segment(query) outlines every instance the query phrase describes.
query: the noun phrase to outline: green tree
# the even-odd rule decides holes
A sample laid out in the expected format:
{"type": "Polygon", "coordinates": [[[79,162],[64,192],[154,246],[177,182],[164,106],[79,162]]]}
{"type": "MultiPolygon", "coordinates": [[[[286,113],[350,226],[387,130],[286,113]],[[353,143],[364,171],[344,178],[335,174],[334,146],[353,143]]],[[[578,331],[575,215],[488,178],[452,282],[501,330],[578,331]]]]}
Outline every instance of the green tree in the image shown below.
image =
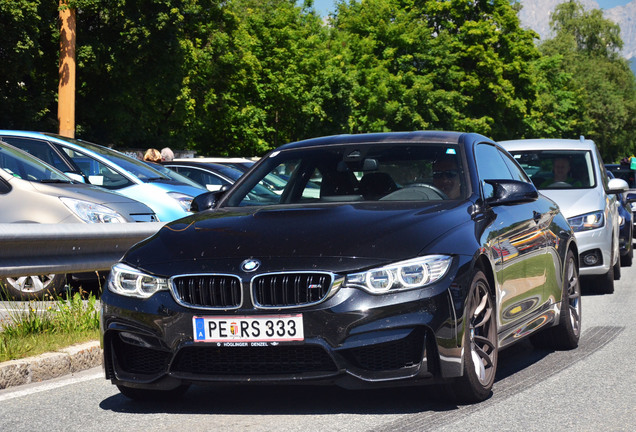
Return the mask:
{"type": "Polygon", "coordinates": [[[294,0],[236,0],[228,3],[224,9],[226,27],[219,31],[211,30],[201,46],[197,47],[197,58],[202,59],[195,66],[196,71],[191,81],[196,115],[196,148],[201,152],[232,155],[239,154],[258,155],[284,142],[309,137],[326,115],[321,105],[327,92],[323,90],[329,83],[321,83],[323,75],[322,70],[328,54],[326,49],[327,31],[309,4],[299,8],[294,0]]]}
{"type": "Polygon", "coordinates": [[[25,0],[0,0],[0,62],[1,66],[0,71],[0,123],[4,128],[50,130],[56,132],[58,128],[57,115],[57,99],[59,40],[57,1],[25,0]]]}
{"type": "Polygon", "coordinates": [[[536,97],[535,85],[531,62],[540,56],[533,42],[535,34],[522,29],[515,11],[507,0],[465,2],[460,0],[441,1],[393,0],[368,0],[340,5],[335,22],[338,30],[347,33],[353,67],[358,78],[353,92],[352,113],[349,125],[351,131],[405,130],[414,129],[448,129],[479,132],[498,138],[520,135],[527,129],[526,118],[536,97]]]}
{"type": "Polygon", "coordinates": [[[553,15],[551,24],[555,32],[555,37],[545,41],[540,45],[544,58],[559,62],[561,75],[565,82],[563,89],[567,88],[577,97],[564,99],[565,103],[555,104],[552,112],[546,109],[546,115],[553,115],[563,111],[564,117],[569,124],[561,130],[563,137],[577,138],[580,134],[594,140],[600,148],[604,161],[611,162],[633,153],[636,146],[634,135],[634,118],[636,114],[636,80],[626,60],[620,57],[619,53],[623,44],[620,38],[618,25],[603,18],[600,10],[585,11],[581,4],[575,1],[559,4],[553,15]]]}
{"type": "Polygon", "coordinates": [[[188,79],[194,56],[193,45],[204,23],[215,23],[219,14],[219,0],[77,0],[77,40],[78,80],[76,104],[78,135],[103,143],[140,147],[155,147],[170,146],[183,149],[189,143],[189,127],[192,115],[192,102],[189,92],[188,79]]]}

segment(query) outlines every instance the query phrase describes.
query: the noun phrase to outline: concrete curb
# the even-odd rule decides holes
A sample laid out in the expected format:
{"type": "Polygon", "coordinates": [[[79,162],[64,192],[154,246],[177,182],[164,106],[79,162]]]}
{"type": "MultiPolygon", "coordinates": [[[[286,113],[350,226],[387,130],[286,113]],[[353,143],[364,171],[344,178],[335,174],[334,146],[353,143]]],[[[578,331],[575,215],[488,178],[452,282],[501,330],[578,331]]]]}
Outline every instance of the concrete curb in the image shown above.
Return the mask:
{"type": "Polygon", "coordinates": [[[38,382],[85,370],[102,364],[102,352],[98,340],[71,346],[52,353],[46,353],[38,356],[4,362],[0,363],[0,389],[38,382]]]}

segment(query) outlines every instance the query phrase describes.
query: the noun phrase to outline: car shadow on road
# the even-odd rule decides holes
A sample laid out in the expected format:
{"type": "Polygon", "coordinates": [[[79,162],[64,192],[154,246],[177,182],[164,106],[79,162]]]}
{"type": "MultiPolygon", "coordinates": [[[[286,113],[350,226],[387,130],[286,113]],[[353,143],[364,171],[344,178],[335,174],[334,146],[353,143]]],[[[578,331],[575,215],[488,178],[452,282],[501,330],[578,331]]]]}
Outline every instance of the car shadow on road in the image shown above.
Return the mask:
{"type": "MultiPolygon", "coordinates": [[[[368,390],[348,390],[333,386],[262,386],[230,386],[218,387],[192,386],[183,396],[169,402],[163,401],[142,402],[129,399],[119,393],[103,400],[100,404],[101,409],[114,412],[146,414],[153,413],[241,415],[304,415],[327,414],[402,414],[419,413],[427,411],[436,412],[452,411],[462,408],[455,403],[450,402],[439,387],[431,385],[427,386],[377,389],[368,390]]],[[[495,387],[498,382],[535,364],[550,354],[550,351],[534,349],[529,343],[523,342],[501,352],[495,387]]]]}
{"type": "Polygon", "coordinates": [[[100,403],[100,408],[108,411],[145,414],[152,413],[240,415],[305,415],[346,413],[351,414],[405,414],[426,411],[446,411],[456,409],[456,405],[439,401],[439,393],[436,387],[430,386],[415,388],[399,388],[364,390],[349,390],[328,386],[251,386],[217,387],[193,386],[177,400],[167,402],[163,401],[143,402],[131,400],[120,394],[107,398],[100,403]]]}

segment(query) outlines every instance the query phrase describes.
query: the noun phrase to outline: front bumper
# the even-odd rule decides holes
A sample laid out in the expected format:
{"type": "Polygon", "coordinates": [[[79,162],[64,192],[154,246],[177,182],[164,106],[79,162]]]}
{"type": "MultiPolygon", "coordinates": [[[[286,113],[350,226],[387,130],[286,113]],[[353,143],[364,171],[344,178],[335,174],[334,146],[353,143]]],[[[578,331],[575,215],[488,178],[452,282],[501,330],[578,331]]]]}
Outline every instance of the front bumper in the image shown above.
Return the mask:
{"type": "MultiPolygon", "coordinates": [[[[460,375],[462,370],[460,346],[453,303],[453,290],[446,286],[436,286],[388,295],[375,296],[356,289],[345,288],[323,303],[309,307],[281,311],[280,313],[302,313],[305,337],[302,342],[289,344],[259,343],[206,343],[193,341],[193,316],[220,315],[184,307],[176,303],[169,292],[161,292],[143,301],[117,295],[106,289],[102,298],[101,328],[106,378],[117,384],[142,388],[170,389],[185,383],[210,384],[233,383],[277,383],[334,384],[347,388],[357,388],[390,385],[430,383],[460,375]]],[[[240,309],[221,313],[233,316],[272,314],[271,310],[240,309]]]]}
{"type": "Polygon", "coordinates": [[[575,234],[579,251],[580,262],[579,269],[580,276],[604,275],[612,269],[612,231],[605,226],[604,228],[589,231],[577,232],[575,234]],[[600,263],[596,265],[586,265],[584,261],[586,253],[596,252],[600,257],[600,263]]]}

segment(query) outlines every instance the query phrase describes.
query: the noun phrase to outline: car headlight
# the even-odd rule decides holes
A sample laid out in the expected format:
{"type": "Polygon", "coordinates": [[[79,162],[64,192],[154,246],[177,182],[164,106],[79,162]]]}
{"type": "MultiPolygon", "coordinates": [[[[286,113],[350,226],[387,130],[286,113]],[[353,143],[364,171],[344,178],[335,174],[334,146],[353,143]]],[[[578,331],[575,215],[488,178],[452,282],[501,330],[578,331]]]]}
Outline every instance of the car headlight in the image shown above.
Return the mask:
{"type": "Polygon", "coordinates": [[[193,197],[189,195],[177,192],[168,192],[167,194],[172,198],[176,200],[179,204],[185,211],[190,212],[190,208],[193,197]]]}
{"type": "Polygon", "coordinates": [[[118,263],[111,267],[107,285],[110,290],[115,293],[126,296],[142,298],[148,298],[157,292],[161,291],[168,290],[168,281],[164,278],[159,278],[142,272],[123,263],[118,263]]]}
{"type": "Polygon", "coordinates": [[[126,219],[119,213],[106,206],[91,202],[65,197],[60,197],[60,200],[76,215],[83,221],[87,223],[127,223],[126,219]]]}
{"type": "Polygon", "coordinates": [[[432,255],[421,257],[358,273],[348,275],[345,280],[345,286],[361,288],[373,294],[380,294],[392,291],[419,288],[435,283],[445,275],[452,261],[452,257],[444,255],[432,255]]]}
{"type": "Polygon", "coordinates": [[[604,219],[604,214],[601,210],[596,212],[594,212],[569,218],[568,217],[568,222],[572,228],[574,232],[577,232],[591,230],[603,227],[605,218],[604,219]]]}

